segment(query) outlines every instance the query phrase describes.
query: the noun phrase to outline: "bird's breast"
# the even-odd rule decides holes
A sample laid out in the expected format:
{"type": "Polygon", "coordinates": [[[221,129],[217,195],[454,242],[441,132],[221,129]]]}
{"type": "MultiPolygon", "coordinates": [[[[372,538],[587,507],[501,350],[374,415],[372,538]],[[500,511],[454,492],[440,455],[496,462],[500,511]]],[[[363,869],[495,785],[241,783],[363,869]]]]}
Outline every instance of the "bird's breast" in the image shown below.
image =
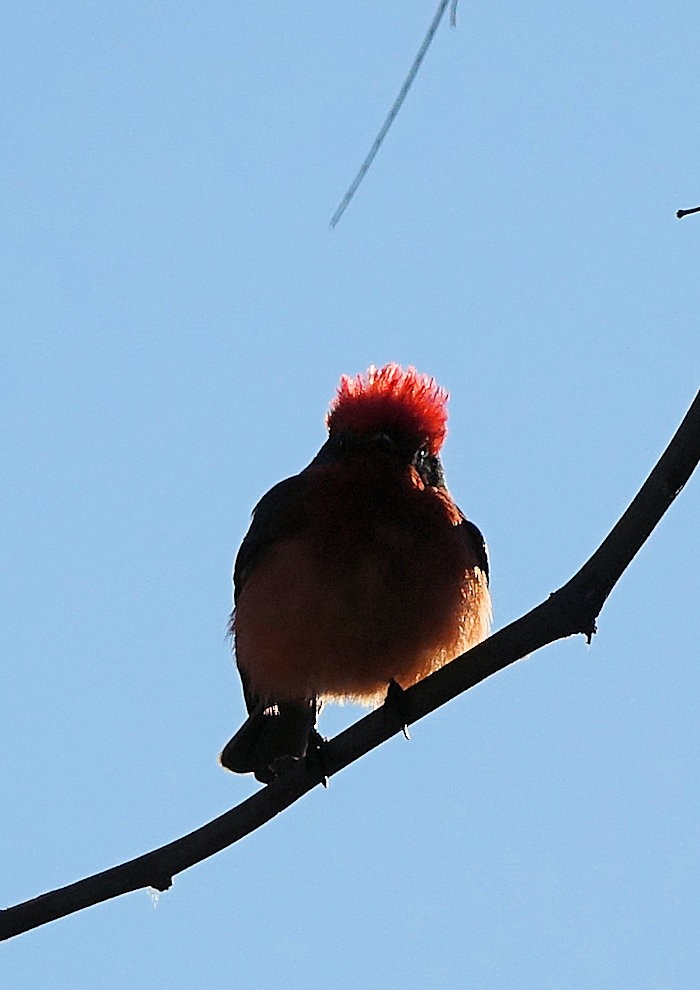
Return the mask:
{"type": "Polygon", "coordinates": [[[486,635],[490,609],[485,579],[457,526],[460,515],[446,493],[422,487],[410,473],[392,481],[336,476],[328,472],[311,488],[306,509],[306,524],[300,533],[271,547],[249,576],[238,597],[234,625],[237,660],[257,694],[274,701],[321,696],[370,702],[381,700],[392,677],[407,687],[468,648],[486,635]]]}

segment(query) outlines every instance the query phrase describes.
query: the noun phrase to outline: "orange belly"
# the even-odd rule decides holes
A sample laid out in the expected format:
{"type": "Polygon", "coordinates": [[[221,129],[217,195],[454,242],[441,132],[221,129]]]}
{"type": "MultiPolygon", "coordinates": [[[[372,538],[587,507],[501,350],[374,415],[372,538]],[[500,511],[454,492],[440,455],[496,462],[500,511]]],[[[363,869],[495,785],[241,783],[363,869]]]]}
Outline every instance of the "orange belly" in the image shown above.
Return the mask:
{"type": "Polygon", "coordinates": [[[440,492],[418,490],[414,485],[402,488],[386,512],[378,512],[376,496],[335,513],[326,507],[344,503],[322,491],[317,506],[310,506],[311,524],[298,536],[274,545],[251,573],[239,595],[233,624],[237,659],[256,695],[272,702],[315,697],[352,700],[370,704],[381,701],[392,678],[407,688],[487,636],[490,618],[490,601],[485,577],[476,564],[476,558],[458,532],[454,510],[440,492]]]}

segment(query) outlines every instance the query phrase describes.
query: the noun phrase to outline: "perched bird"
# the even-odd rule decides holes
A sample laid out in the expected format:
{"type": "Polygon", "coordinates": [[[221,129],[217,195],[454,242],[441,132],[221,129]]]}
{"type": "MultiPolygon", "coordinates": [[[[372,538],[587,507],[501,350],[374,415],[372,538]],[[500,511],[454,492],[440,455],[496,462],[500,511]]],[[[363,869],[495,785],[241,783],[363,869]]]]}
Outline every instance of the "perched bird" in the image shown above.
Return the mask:
{"type": "Polygon", "coordinates": [[[446,432],[448,394],[431,377],[393,364],[352,377],[343,376],[327,416],[328,439],[304,471],[275,485],[258,503],[234,566],[234,609],[229,623],[249,717],[220,754],[221,765],[235,772],[253,772],[261,782],[270,782],[289,759],[305,757],[322,702],[332,700],[379,704],[392,682],[405,689],[459,655],[488,635],[491,614],[486,546],[479,530],[461,513],[447,490],[439,454],[446,432]]]}

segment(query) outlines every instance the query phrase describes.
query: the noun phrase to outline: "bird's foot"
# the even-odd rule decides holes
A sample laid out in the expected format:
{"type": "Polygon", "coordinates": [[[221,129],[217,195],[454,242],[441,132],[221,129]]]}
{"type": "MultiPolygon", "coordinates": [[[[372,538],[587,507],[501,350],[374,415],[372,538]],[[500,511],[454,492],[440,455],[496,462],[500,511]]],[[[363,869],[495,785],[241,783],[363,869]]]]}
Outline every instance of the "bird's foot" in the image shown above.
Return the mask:
{"type": "Polygon", "coordinates": [[[268,783],[284,775],[303,760],[306,760],[308,766],[312,771],[320,774],[322,783],[324,787],[328,786],[329,773],[324,751],[326,741],[315,728],[309,734],[305,756],[294,756],[286,755],[276,758],[270,765],[265,775],[258,775],[258,780],[268,783]]]}
{"type": "Polygon", "coordinates": [[[309,734],[306,756],[307,763],[312,770],[320,774],[322,783],[324,788],[328,788],[329,778],[330,775],[325,753],[326,740],[314,727],[309,734]]]}
{"type": "Polygon", "coordinates": [[[404,689],[393,677],[389,683],[384,705],[385,714],[394,721],[398,721],[404,736],[408,740],[410,740],[410,735],[408,727],[407,708],[404,689]]]}

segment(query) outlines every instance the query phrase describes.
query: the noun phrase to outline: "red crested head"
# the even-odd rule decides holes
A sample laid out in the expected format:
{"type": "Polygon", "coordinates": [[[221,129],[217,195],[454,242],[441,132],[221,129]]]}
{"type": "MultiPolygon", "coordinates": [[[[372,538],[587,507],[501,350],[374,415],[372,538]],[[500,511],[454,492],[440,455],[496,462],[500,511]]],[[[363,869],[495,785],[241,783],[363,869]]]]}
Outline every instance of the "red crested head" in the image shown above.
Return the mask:
{"type": "Polygon", "coordinates": [[[393,430],[427,443],[431,454],[438,454],[446,434],[448,392],[437,385],[434,378],[417,372],[412,366],[404,371],[398,364],[389,364],[380,369],[370,366],[366,373],[353,376],[343,375],[327,417],[327,425],[331,436],[346,431],[361,435],[373,434],[385,430],[393,430]]]}

